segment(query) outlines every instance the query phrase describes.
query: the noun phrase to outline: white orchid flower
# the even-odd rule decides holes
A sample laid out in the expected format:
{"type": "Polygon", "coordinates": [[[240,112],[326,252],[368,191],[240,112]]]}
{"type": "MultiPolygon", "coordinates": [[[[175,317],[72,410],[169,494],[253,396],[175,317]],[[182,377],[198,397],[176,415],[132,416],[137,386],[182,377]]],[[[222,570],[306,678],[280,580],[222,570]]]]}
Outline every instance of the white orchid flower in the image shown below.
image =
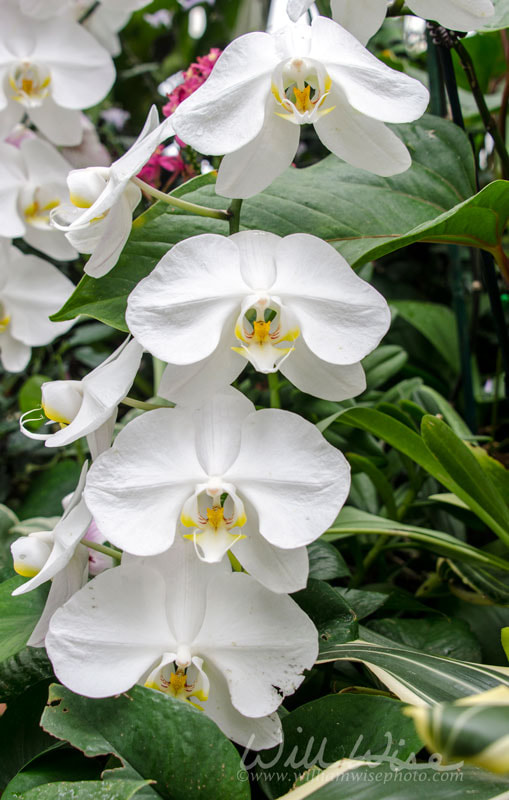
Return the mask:
{"type": "Polygon", "coordinates": [[[385,299],[372,287],[357,276],[342,256],[329,244],[308,234],[293,234],[283,238],[269,232],[245,231],[228,237],[206,234],[190,238],[174,246],[162,259],[151,274],[140,282],[129,297],[126,318],[131,332],[154,356],[168,363],[161,392],[174,402],[191,404],[201,397],[200,385],[207,385],[210,391],[218,390],[237,378],[248,360],[259,371],[265,373],[280,371],[302,391],[321,398],[338,401],[358,395],[365,389],[365,377],[360,361],[379,344],[390,324],[390,312],[385,299]]]}
{"type": "Polygon", "coordinates": [[[93,519],[82,498],[87,472],[87,462],[83,467],[78,485],[69,502],[62,517],[53,530],[36,532],[20,537],[11,546],[15,572],[30,579],[12,592],[14,596],[24,594],[40,586],[48,580],[53,580],[43,613],[28,642],[32,646],[43,646],[49,622],[55,610],[65,603],[68,599],[86,583],[88,575],[88,549],[80,543],[93,519]]]}
{"type": "Polygon", "coordinates": [[[52,145],[36,137],[26,136],[20,139],[18,147],[5,142],[0,144],[0,236],[11,238],[24,237],[28,244],[53,258],[60,260],[71,260],[76,258],[77,253],[62,233],[50,226],[50,211],[67,198],[66,178],[71,167],[52,145]]]}
{"type": "Polygon", "coordinates": [[[219,170],[216,189],[219,194],[229,197],[247,198],[263,190],[292,163],[299,143],[300,125],[310,123],[325,146],[348,163],[385,177],[404,171],[412,164],[409,152],[399,137],[385,126],[385,122],[401,123],[414,120],[423,115],[430,95],[421,83],[386,66],[371,54],[349,33],[330,19],[317,16],[310,27],[293,24],[273,34],[257,32],[244,35],[235,40],[223,51],[207,81],[182,103],[171,117],[177,135],[200,152],[213,155],[225,154],[219,170]]]}
{"type": "Polygon", "coordinates": [[[41,388],[42,398],[42,410],[51,423],[59,423],[60,429],[53,433],[44,434],[32,432],[25,427],[26,423],[34,420],[34,413],[38,414],[39,408],[25,413],[20,420],[21,431],[29,438],[43,440],[47,447],[60,447],[71,443],[82,437],[87,436],[92,458],[96,458],[101,452],[110,446],[119,403],[127,394],[133,382],[139,367],[143,351],[142,347],[134,340],[126,340],[105,361],[81,380],[62,380],[43,383],[41,388]]]}
{"type": "Polygon", "coordinates": [[[69,330],[75,321],[53,323],[49,318],[66,302],[74,289],[73,283],[53,265],[37,256],[24,254],[6,240],[0,240],[0,360],[5,370],[12,372],[20,372],[25,369],[30,359],[32,347],[46,345],[69,330]]]}
{"type": "Polygon", "coordinates": [[[109,167],[93,167],[71,171],[67,179],[71,203],[59,206],[50,214],[53,226],[65,232],[68,240],[79,252],[93,254],[85,266],[85,272],[96,278],[103,276],[115,266],[131,230],[132,222],[132,213],[141,200],[141,189],[131,181],[149,159],[158,145],[173,134],[172,123],[167,119],[160,124],[156,107],[152,106],[142,131],[136,141],[126,153],[109,167]]]}
{"type": "MultiPolygon", "coordinates": [[[[418,16],[438,22],[449,29],[463,31],[477,30],[487,23],[494,14],[494,7],[491,0],[406,0],[406,6],[418,16]]],[[[331,0],[332,18],[364,44],[379,30],[385,18],[388,5],[387,0],[331,0]]],[[[295,21],[310,8],[314,0],[288,0],[287,11],[290,18],[295,21]]]]}
{"type": "Polygon", "coordinates": [[[164,552],[184,533],[189,550],[195,550],[200,558],[210,563],[219,562],[230,548],[245,569],[268,588],[278,592],[295,591],[305,586],[308,572],[306,545],[320,536],[335,519],[348,494],[350,482],[349,466],[343,455],[326,441],[312,424],[292,413],[273,409],[255,411],[253,403],[232,388],[224,394],[215,395],[198,411],[182,408],[151,411],[133,420],[119,433],[111,450],[102,454],[92,466],[85,493],[86,501],[99,528],[109,541],[134,555],[145,556],[164,552]]]}
{"type": "Polygon", "coordinates": [[[258,749],[271,747],[281,742],[281,724],[275,711],[286,695],[293,693],[303,680],[303,670],[311,668],[317,656],[317,632],[311,621],[292,599],[284,595],[275,596],[248,575],[230,572],[226,564],[212,566],[201,563],[182,541],[175,549],[157,558],[127,559],[121,566],[96,577],[52,617],[46,641],[47,651],[59,680],[75,693],[92,697],[105,697],[122,693],[139,682],[198,708],[214,720],[227,736],[242,745],[258,749]]]}
{"type": "Polygon", "coordinates": [[[82,134],[79,109],[91,107],[101,101],[110,89],[115,79],[115,69],[110,56],[81,25],[65,15],[43,20],[22,14],[16,0],[2,0],[2,25],[0,31],[0,138],[4,138],[26,112],[31,122],[54,144],[79,144],[82,134]]]}

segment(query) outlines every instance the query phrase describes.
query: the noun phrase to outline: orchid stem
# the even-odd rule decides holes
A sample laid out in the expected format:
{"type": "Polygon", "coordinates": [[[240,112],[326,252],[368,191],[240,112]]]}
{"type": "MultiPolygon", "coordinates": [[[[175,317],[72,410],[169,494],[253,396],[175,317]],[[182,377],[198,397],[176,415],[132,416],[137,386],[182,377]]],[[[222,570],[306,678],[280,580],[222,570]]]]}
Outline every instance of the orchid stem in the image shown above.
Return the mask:
{"type": "Polygon", "coordinates": [[[270,407],[272,408],[281,409],[281,404],[279,390],[279,380],[278,373],[268,373],[268,382],[270,394],[270,407]]]}
{"type": "Polygon", "coordinates": [[[166,365],[165,362],[155,357],[152,358],[153,368],[153,388],[154,396],[158,395],[159,388],[166,365]]]}
{"type": "Polygon", "coordinates": [[[85,538],[81,540],[81,544],[91,549],[111,557],[118,561],[120,561],[122,557],[122,552],[116,549],[90,541],[85,538]]]}
{"type": "Polygon", "coordinates": [[[198,205],[178,198],[173,195],[162,192],[139,178],[135,177],[130,180],[140,188],[143,192],[176,208],[198,216],[206,217],[228,221],[230,220],[230,214],[225,210],[216,209],[198,205]]]}
{"type": "Polygon", "coordinates": [[[128,397],[126,397],[120,402],[124,405],[134,408],[148,411],[163,408],[169,407],[173,407],[173,404],[169,403],[165,404],[159,403],[161,404],[141,401],[128,397]]]}
{"type": "Polygon", "coordinates": [[[228,210],[229,218],[229,231],[230,235],[232,235],[239,232],[240,226],[240,216],[242,203],[242,199],[233,199],[228,210]]]}

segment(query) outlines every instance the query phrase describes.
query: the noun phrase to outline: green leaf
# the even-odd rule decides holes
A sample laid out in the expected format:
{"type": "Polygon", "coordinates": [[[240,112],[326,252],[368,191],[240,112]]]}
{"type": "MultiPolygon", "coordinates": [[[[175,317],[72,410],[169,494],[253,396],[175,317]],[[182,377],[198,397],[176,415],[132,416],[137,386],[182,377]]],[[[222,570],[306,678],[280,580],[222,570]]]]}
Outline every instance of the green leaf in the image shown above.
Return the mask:
{"type": "Polygon", "coordinates": [[[390,301],[391,308],[396,309],[399,315],[407,322],[417,329],[436,349],[455,373],[459,373],[461,369],[457,325],[454,313],[446,306],[433,303],[414,301],[390,301]]]}
{"type": "Polygon", "coordinates": [[[408,360],[408,355],[399,345],[382,345],[377,348],[363,360],[362,364],[365,371],[368,390],[377,389],[383,385],[401,370],[408,360]]]}
{"type": "Polygon", "coordinates": [[[292,595],[293,598],[308,615],[317,627],[319,638],[320,654],[323,650],[327,652],[332,644],[354,640],[358,634],[358,626],[355,614],[336,590],[323,581],[310,579],[306,588],[292,595]]]}
{"type": "Polygon", "coordinates": [[[68,494],[74,491],[78,482],[80,471],[80,466],[76,461],[66,458],[49,468],[36,474],[31,480],[30,488],[24,498],[18,513],[20,519],[41,516],[47,517],[54,516],[61,516],[63,512],[61,500],[68,494]]]}
{"type": "Polygon", "coordinates": [[[25,647],[17,653],[6,660],[0,663],[0,702],[10,702],[12,698],[21,694],[29,687],[46,678],[53,676],[53,670],[44,648],[25,647]]]}
{"type": "Polygon", "coordinates": [[[392,764],[379,764],[348,759],[343,759],[315,776],[310,774],[309,781],[281,797],[281,800],[389,800],[427,800],[431,797],[435,800],[456,800],[467,797],[471,800],[506,800],[509,784],[504,778],[496,777],[476,768],[463,768],[460,772],[456,768],[445,774],[448,778],[443,780],[444,769],[433,764],[415,765],[411,764],[401,772],[395,771],[392,764]]]}
{"type": "Polygon", "coordinates": [[[335,546],[328,542],[319,539],[307,546],[309,561],[309,577],[315,579],[327,581],[350,576],[350,571],[343,558],[335,546]]]}
{"type": "Polygon", "coordinates": [[[482,660],[480,647],[479,643],[466,623],[462,620],[432,617],[416,619],[398,619],[392,618],[371,620],[368,624],[369,629],[374,631],[399,644],[435,655],[445,656],[461,660],[478,662],[482,660]]]}
{"type": "Polygon", "coordinates": [[[476,513],[505,543],[509,545],[509,509],[496,487],[482,468],[468,446],[458,438],[449,426],[437,417],[427,416],[422,419],[421,430],[424,442],[451,478],[446,485],[476,513]]]}
{"type": "Polygon", "coordinates": [[[420,706],[406,708],[405,713],[413,719],[421,739],[431,753],[440,753],[446,763],[463,761],[501,775],[509,775],[509,687],[499,687],[488,692],[452,703],[442,703],[432,708],[420,706]]]}
{"type": "Polygon", "coordinates": [[[374,674],[391,692],[404,701],[414,704],[426,703],[432,705],[441,702],[451,702],[459,698],[489,690],[501,684],[509,688],[509,668],[499,667],[460,661],[438,656],[395,644],[384,638],[365,629],[361,632],[364,638],[373,636],[377,641],[364,641],[360,640],[334,645],[320,653],[318,663],[340,660],[359,662],[367,666],[374,674]]]}
{"type": "Polygon", "coordinates": [[[2,795],[2,800],[24,800],[25,793],[34,787],[58,781],[67,781],[98,780],[101,776],[104,764],[104,759],[87,758],[81,753],[68,747],[63,746],[58,740],[53,740],[57,748],[41,754],[34,759],[10,781],[2,795]]]}
{"type": "Polygon", "coordinates": [[[345,536],[364,534],[380,535],[389,537],[398,536],[408,538],[416,545],[437,554],[455,559],[494,567],[507,572],[509,568],[509,562],[484,550],[471,546],[449,534],[443,532],[400,523],[370,514],[350,506],[345,506],[340,513],[334,525],[323,537],[328,541],[335,541],[345,536]]]}
{"type": "Polygon", "coordinates": [[[346,456],[352,468],[353,473],[362,472],[368,476],[374,485],[385,506],[388,517],[392,519],[397,518],[397,508],[394,493],[391,484],[382,471],[375,465],[371,459],[354,453],[348,452],[346,456]]]}
{"type": "Polygon", "coordinates": [[[60,744],[40,728],[39,721],[48,696],[48,682],[44,681],[35,685],[21,696],[9,702],[6,711],[0,718],[0,741],[2,742],[0,764],[0,794],[14,776],[37,755],[60,744]]]}
{"type": "Polygon", "coordinates": [[[509,606],[509,575],[487,568],[448,559],[441,563],[438,570],[441,578],[448,581],[452,590],[455,580],[459,578],[462,584],[471,592],[470,601],[482,605],[493,603],[509,606]]]}
{"type": "Polygon", "coordinates": [[[417,389],[414,394],[414,399],[430,414],[437,415],[435,414],[440,413],[456,434],[461,438],[467,438],[471,436],[471,432],[469,428],[450,403],[435,390],[428,386],[423,385],[417,389]]]}
{"type": "Polygon", "coordinates": [[[10,534],[13,528],[19,521],[16,515],[6,506],[0,504],[0,580],[5,580],[13,576],[14,572],[10,546],[15,537],[10,534]]]}
{"type": "MultiPolygon", "coordinates": [[[[337,760],[345,758],[364,758],[369,751],[369,758],[384,757],[388,760],[397,747],[398,758],[403,760],[421,749],[420,740],[409,719],[405,719],[400,701],[381,696],[348,694],[344,693],[324,697],[301,706],[282,719],[284,740],[282,746],[265,751],[255,756],[257,783],[261,782],[265,793],[271,798],[279,797],[284,791],[289,791],[300,774],[314,767],[325,769],[337,760]]],[[[249,758],[245,762],[247,768],[251,766],[249,758]]]]}
{"type": "Polygon", "coordinates": [[[147,785],[147,781],[119,780],[111,781],[91,781],[57,782],[35,787],[24,794],[24,800],[129,800],[143,788],[147,785]]]}
{"type": "MultiPolygon", "coordinates": [[[[498,242],[492,231],[499,216],[491,207],[499,207],[506,184],[499,182],[499,191],[489,188],[469,202],[480,207],[461,216],[462,225],[454,223],[455,208],[475,192],[474,165],[470,143],[465,133],[448,121],[429,116],[411,124],[394,126],[411,151],[413,162],[410,170],[390,178],[382,178],[350,166],[332,155],[307,169],[290,169],[263,192],[242,204],[241,228],[271,231],[282,236],[297,232],[309,233],[330,241],[353,264],[360,264],[410,243],[424,239],[433,226],[428,223],[446,213],[454,219],[448,225],[455,242],[459,233],[477,231],[483,222],[490,245],[498,242]],[[423,232],[408,234],[423,223],[423,232]]],[[[124,315],[128,295],[139,281],[150,272],[173,244],[190,236],[207,232],[228,234],[228,227],[225,222],[184,214],[159,203],[135,220],[132,233],[117,265],[108,275],[98,280],[85,276],[69,300],[52,319],[57,320],[71,319],[80,314],[94,317],[116,328],[126,330],[124,315]]],[[[195,179],[174,192],[192,202],[217,208],[224,207],[224,199],[216,195],[210,176],[195,179]]]]}
{"type": "Polygon", "coordinates": [[[208,717],[188,704],[144,687],[137,686],[118,697],[105,699],[92,699],[75,695],[63,687],[54,684],[50,689],[49,703],[41,720],[42,727],[54,736],[69,742],[89,756],[114,753],[142,777],[157,781],[154,787],[160,796],[169,800],[196,800],[205,796],[211,800],[243,800],[249,797],[249,787],[236,778],[241,765],[239,756],[235,748],[208,717]]]}
{"type": "Polygon", "coordinates": [[[508,659],[509,661],[509,627],[506,627],[502,629],[501,634],[501,641],[505,652],[508,659]]]}
{"type": "Polygon", "coordinates": [[[339,592],[349,606],[354,612],[359,621],[375,612],[387,602],[389,596],[385,593],[342,587],[335,587],[337,592],[339,592]]]}
{"type": "Polygon", "coordinates": [[[49,587],[46,585],[20,596],[12,597],[12,592],[27,580],[17,575],[0,584],[0,662],[5,661],[17,653],[24,647],[43,611],[49,587]]]}

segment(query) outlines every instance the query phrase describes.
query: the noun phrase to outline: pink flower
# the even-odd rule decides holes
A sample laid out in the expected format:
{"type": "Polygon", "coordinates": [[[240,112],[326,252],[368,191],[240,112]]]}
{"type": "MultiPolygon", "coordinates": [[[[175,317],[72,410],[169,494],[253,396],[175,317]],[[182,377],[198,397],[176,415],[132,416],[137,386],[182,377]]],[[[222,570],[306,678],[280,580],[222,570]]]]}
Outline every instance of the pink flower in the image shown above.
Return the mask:
{"type": "Polygon", "coordinates": [[[205,56],[198,57],[196,62],[191,63],[189,67],[183,74],[183,82],[172,91],[168,96],[168,102],[163,108],[163,115],[170,116],[182,102],[202,85],[209,76],[221,52],[219,48],[212,48],[209,53],[205,56]]]}

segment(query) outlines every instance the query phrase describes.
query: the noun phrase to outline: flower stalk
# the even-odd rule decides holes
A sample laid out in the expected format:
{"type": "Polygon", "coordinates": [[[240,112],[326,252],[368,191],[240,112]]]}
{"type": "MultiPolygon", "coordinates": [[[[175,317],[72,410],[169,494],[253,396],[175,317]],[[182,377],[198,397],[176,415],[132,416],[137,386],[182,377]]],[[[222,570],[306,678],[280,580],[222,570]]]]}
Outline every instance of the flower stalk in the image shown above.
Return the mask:
{"type": "Polygon", "coordinates": [[[194,215],[229,221],[230,217],[228,211],[201,206],[178,198],[173,195],[165,193],[136,177],[130,180],[144,192],[144,193],[173,207],[194,215]]]}

